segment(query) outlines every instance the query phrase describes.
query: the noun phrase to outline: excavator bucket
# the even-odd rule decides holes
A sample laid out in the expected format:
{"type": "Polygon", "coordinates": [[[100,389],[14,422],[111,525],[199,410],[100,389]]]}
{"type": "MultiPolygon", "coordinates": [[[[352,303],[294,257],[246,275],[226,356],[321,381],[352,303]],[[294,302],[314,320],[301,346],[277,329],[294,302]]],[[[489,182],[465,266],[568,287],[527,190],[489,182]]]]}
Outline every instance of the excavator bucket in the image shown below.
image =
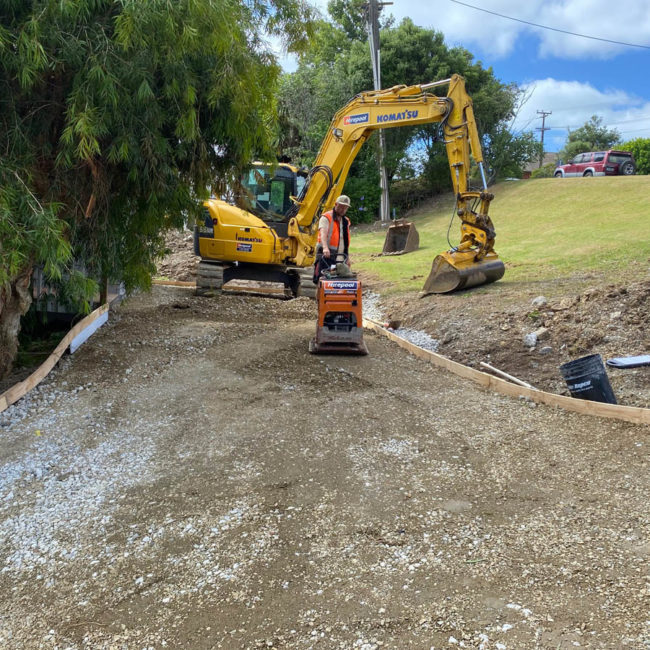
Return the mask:
{"type": "Polygon", "coordinates": [[[419,246],[419,235],[413,223],[401,219],[395,221],[388,228],[383,248],[382,255],[396,255],[405,254],[417,250],[419,246]]]}
{"type": "Polygon", "coordinates": [[[471,251],[448,251],[436,257],[433,262],[431,271],[420,294],[420,298],[430,294],[447,293],[494,282],[502,278],[505,272],[505,265],[493,251],[479,261],[475,261],[475,253],[471,251]]]}

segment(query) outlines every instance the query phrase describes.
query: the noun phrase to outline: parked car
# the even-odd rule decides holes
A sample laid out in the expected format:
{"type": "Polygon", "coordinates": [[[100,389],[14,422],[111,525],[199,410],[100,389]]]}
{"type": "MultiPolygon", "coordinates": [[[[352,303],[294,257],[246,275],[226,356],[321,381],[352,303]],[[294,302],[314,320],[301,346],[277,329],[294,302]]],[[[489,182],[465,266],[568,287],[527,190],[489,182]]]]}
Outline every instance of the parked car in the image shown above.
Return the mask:
{"type": "Polygon", "coordinates": [[[576,156],[566,164],[558,165],[555,170],[554,177],[601,176],[608,175],[634,175],[636,168],[634,157],[630,152],[613,150],[605,151],[581,153],[576,156]]]}

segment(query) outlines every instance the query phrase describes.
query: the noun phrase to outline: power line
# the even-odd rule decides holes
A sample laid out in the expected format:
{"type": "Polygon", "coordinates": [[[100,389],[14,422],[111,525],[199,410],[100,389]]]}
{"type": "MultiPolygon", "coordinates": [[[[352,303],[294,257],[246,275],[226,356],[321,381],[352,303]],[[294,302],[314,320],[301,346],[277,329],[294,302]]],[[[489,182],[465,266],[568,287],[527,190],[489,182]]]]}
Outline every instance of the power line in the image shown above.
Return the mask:
{"type": "Polygon", "coordinates": [[[650,132],[650,127],[646,127],[648,128],[643,128],[639,129],[631,130],[620,132],[621,136],[622,135],[629,133],[634,133],[643,132],[647,131],[650,132]]]}
{"type": "MultiPolygon", "coordinates": [[[[650,116],[641,116],[636,119],[617,122],[607,122],[606,128],[623,124],[631,124],[641,122],[648,119],[650,116]]],[[[551,126],[546,129],[556,130],[561,129],[576,129],[581,127],[577,125],[571,126],[551,126]]],[[[530,118],[533,119],[539,119],[537,118],[530,118]]]]}
{"type": "Polygon", "coordinates": [[[533,26],[539,28],[562,33],[583,38],[620,45],[646,49],[650,49],[650,46],[624,42],[608,39],[582,34],[547,26],[516,18],[485,9],[468,4],[459,0],[450,0],[451,2],[493,15],[506,19],[533,26]]]}

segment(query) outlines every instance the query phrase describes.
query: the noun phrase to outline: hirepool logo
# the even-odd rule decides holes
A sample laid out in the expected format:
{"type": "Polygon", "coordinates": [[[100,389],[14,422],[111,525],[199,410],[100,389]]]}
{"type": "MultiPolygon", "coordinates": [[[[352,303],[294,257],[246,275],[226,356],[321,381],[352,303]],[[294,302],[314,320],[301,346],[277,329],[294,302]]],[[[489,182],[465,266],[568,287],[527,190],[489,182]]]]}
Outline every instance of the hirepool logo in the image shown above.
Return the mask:
{"type": "Polygon", "coordinates": [[[378,123],[398,121],[417,118],[419,111],[411,111],[407,110],[399,113],[395,113],[380,115],[377,116],[377,121],[378,123]]]}
{"type": "Polygon", "coordinates": [[[363,123],[367,123],[369,120],[369,113],[365,113],[363,114],[345,116],[343,122],[344,125],[354,125],[363,123]]]}

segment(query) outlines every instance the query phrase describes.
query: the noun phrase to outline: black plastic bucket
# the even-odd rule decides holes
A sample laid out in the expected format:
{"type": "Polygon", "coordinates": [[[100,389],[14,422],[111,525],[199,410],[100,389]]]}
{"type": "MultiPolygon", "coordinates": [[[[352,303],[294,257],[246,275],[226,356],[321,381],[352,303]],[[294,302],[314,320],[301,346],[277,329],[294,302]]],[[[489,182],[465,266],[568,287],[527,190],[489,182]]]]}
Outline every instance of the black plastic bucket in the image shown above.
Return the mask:
{"type": "Polygon", "coordinates": [[[607,403],[616,404],[617,402],[609,381],[603,361],[599,354],[593,354],[561,365],[560,370],[566,382],[572,396],[576,398],[607,403]]]}

